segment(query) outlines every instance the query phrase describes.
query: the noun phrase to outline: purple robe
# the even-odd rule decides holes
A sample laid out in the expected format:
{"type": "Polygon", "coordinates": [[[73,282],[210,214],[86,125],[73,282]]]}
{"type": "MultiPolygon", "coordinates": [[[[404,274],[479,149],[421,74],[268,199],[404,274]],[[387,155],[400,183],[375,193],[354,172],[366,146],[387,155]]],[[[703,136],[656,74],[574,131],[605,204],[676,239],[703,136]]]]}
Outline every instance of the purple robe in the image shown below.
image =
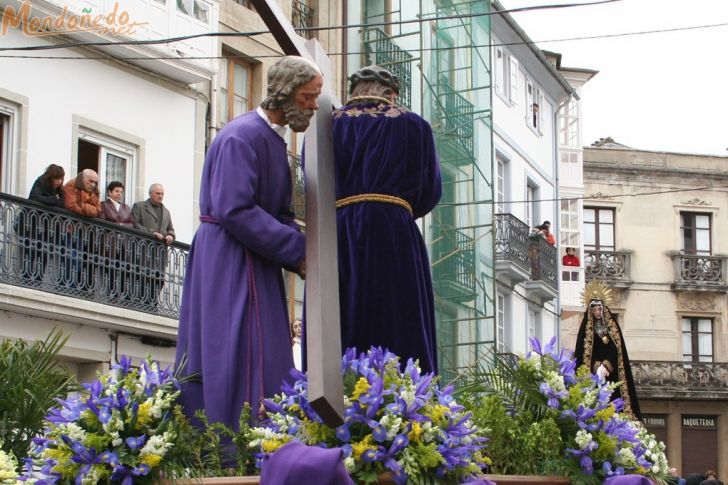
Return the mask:
{"type": "Polygon", "coordinates": [[[191,245],[182,301],[177,346],[177,366],[186,354],[187,366],[183,375],[199,373],[201,379],[183,384],[181,400],[186,413],[192,417],[196,409],[204,409],[210,422],[221,422],[237,430],[242,403],[249,402],[255,417],[261,400],[278,392],[293,363],[282,268],[295,268],[305,257],[304,239],[290,211],[291,181],[285,143],[256,112],[250,112],[233,120],[220,131],[209,148],[203,170],[200,193],[200,225],[191,245]]]}
{"type": "Polygon", "coordinates": [[[404,363],[408,358],[418,359],[423,372],[437,372],[434,305],[430,266],[425,242],[414,220],[430,212],[440,199],[442,190],[439,167],[430,125],[418,115],[403,108],[371,102],[346,106],[334,113],[333,132],[335,146],[336,200],[351,196],[372,193],[399,197],[411,205],[413,214],[400,205],[383,202],[360,202],[337,209],[337,220],[342,348],[355,347],[361,352],[373,345],[385,347],[401,357],[404,363]]]}

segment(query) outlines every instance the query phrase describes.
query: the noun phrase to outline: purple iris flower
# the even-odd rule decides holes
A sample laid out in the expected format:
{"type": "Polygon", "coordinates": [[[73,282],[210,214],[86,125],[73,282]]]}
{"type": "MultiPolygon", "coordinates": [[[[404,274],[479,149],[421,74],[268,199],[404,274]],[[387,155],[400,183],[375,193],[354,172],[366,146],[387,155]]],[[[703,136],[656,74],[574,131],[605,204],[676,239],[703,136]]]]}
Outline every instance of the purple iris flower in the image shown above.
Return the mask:
{"type": "Polygon", "coordinates": [[[150,468],[147,464],[143,464],[134,468],[121,465],[115,467],[111,476],[111,480],[115,482],[121,482],[121,485],[133,485],[136,477],[148,475],[150,468]]]}
{"type": "Polygon", "coordinates": [[[550,407],[555,408],[559,408],[559,399],[569,396],[566,391],[557,391],[549,386],[546,382],[541,382],[539,389],[541,393],[548,398],[547,405],[550,407]]]}
{"type": "Polygon", "coordinates": [[[578,426],[582,429],[592,430],[596,429],[596,425],[587,423],[587,420],[592,418],[595,416],[595,412],[592,408],[587,408],[580,404],[577,408],[576,412],[570,409],[562,411],[561,416],[570,418],[577,422],[578,426]]]}
{"type": "Polygon", "coordinates": [[[144,444],[146,440],[146,435],[142,435],[136,438],[134,437],[130,437],[126,439],[126,443],[128,447],[134,450],[141,448],[144,444]]]}
{"type": "Polygon", "coordinates": [[[351,439],[351,435],[348,424],[344,424],[336,428],[336,434],[337,438],[343,442],[347,442],[351,439]]]}
{"type": "Polygon", "coordinates": [[[116,363],[112,365],[112,369],[121,371],[121,379],[128,374],[132,366],[132,362],[131,358],[127,357],[126,355],[122,355],[117,364],[116,363]]]}
{"type": "Polygon", "coordinates": [[[623,475],[624,473],[624,468],[620,466],[619,466],[615,469],[612,468],[612,464],[608,461],[605,461],[602,466],[602,468],[606,476],[619,475],[623,475]]]}

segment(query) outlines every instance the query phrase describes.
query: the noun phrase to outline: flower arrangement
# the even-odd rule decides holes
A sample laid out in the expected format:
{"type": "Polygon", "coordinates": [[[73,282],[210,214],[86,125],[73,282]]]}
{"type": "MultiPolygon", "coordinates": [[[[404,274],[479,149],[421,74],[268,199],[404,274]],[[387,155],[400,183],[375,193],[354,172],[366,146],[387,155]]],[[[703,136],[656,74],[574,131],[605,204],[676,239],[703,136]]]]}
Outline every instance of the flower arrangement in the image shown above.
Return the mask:
{"type": "MultiPolygon", "coordinates": [[[[663,444],[644,428],[641,423],[620,412],[622,408],[622,399],[610,400],[616,384],[610,384],[592,373],[584,366],[577,370],[571,351],[556,351],[554,337],[543,348],[537,339],[531,339],[532,351],[514,363],[498,362],[486,373],[488,377],[477,386],[466,387],[463,391],[475,397],[469,403],[474,408],[475,421],[485,427],[499,424],[492,419],[498,415],[504,420],[519,424],[524,431],[520,436],[508,436],[516,442],[503,445],[507,447],[529,446],[527,440],[534,430],[544,429],[552,431],[540,434],[544,440],[542,449],[551,449],[546,472],[567,474],[574,484],[597,485],[609,476],[629,473],[645,475],[654,478],[665,478],[669,472],[663,444]],[[501,413],[492,413],[494,402],[501,413]],[[531,422],[523,422],[525,415],[531,422]]],[[[491,447],[496,454],[502,443],[491,435],[491,447]]],[[[496,469],[500,457],[492,456],[496,469]]]]}
{"type": "Polygon", "coordinates": [[[417,483],[436,476],[441,483],[457,483],[480,472],[488,463],[482,452],[485,442],[465,409],[454,400],[452,386],[440,389],[433,374],[421,374],[419,367],[410,358],[402,372],[398,356],[373,346],[368,352],[357,355],[356,349],[347,349],[342,360],[345,397],[345,423],[334,430],[327,427],[307,402],[307,377],[294,369],[290,372],[295,382],[282,385],[282,393],[266,401],[267,417],[263,427],[253,428],[251,446],[259,449],[261,455],[274,452],[285,443],[295,439],[307,445],[343,448],[347,471],[355,480],[366,483],[376,482],[380,473],[390,472],[395,483],[417,483]]]}
{"type": "Polygon", "coordinates": [[[2,443],[0,440],[0,485],[16,485],[18,476],[17,469],[18,464],[16,459],[12,452],[6,452],[2,450],[2,443]]]}
{"type": "Polygon", "coordinates": [[[115,366],[113,374],[101,375],[92,384],[84,384],[85,392],[71,394],[64,400],[58,399],[58,406],[51,409],[46,417],[47,425],[43,437],[34,439],[30,457],[26,459],[25,473],[21,479],[33,483],[72,482],[90,484],[101,482],[115,482],[125,484],[152,482],[159,478],[160,472],[174,454],[178,423],[185,420],[180,408],[173,403],[179,394],[178,384],[169,368],[163,369],[149,358],[140,362],[139,367],[132,367],[130,359],[122,357],[120,364],[115,366]]]}

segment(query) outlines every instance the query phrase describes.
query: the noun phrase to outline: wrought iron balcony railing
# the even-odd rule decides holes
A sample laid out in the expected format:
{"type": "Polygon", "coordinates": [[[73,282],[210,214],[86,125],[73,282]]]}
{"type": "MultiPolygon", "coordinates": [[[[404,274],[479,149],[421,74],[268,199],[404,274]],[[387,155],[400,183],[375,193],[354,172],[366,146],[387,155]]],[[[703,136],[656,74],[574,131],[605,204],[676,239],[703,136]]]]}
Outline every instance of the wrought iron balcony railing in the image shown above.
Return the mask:
{"type": "Polygon", "coordinates": [[[440,128],[436,133],[438,141],[450,142],[459,153],[455,158],[456,164],[461,165],[474,162],[474,142],[473,138],[474,128],[474,107],[466,98],[452,88],[446,78],[442,77],[438,84],[438,100],[436,117],[441,119],[438,124],[440,128]]]}
{"type": "Polygon", "coordinates": [[[612,282],[620,282],[631,283],[630,272],[630,252],[620,251],[585,250],[585,260],[584,264],[585,270],[585,277],[587,280],[596,279],[606,280],[612,282]]]}
{"type": "Polygon", "coordinates": [[[539,234],[529,235],[529,257],[531,265],[531,279],[542,281],[555,290],[558,290],[557,252],[556,247],[551,245],[539,234]]]}
{"type": "Polygon", "coordinates": [[[728,283],[726,280],[726,262],[728,258],[724,256],[696,255],[677,254],[673,256],[676,266],[676,277],[675,286],[687,288],[709,288],[724,289],[728,283]]]}
{"type": "Polygon", "coordinates": [[[291,208],[298,219],[305,221],[305,190],[304,179],[305,181],[303,166],[299,156],[289,153],[288,155],[293,187],[292,200],[291,208]]]}
{"type": "MultiPolygon", "coordinates": [[[[292,0],[292,24],[295,29],[304,29],[313,27],[313,23],[314,9],[301,0],[292,0]]],[[[314,32],[311,30],[299,30],[298,33],[303,37],[309,39],[314,38],[314,32]]]]}
{"type": "Polygon", "coordinates": [[[474,297],[476,288],[475,267],[475,252],[474,239],[458,229],[443,229],[440,233],[440,237],[433,243],[433,254],[432,261],[434,285],[440,297],[452,299],[459,301],[467,301],[474,297]]]}
{"type": "Polygon", "coordinates": [[[0,193],[0,282],[154,314],[178,320],[189,246],[176,242],[168,247],[148,234],[97,219],[85,218],[63,210],[48,207],[20,198],[0,193]]]}
{"type": "Polygon", "coordinates": [[[632,360],[631,366],[636,388],[639,396],[650,398],[683,398],[706,399],[725,399],[728,395],[728,363],[663,361],[638,361],[632,360]]]}
{"type": "Polygon", "coordinates": [[[528,245],[529,227],[519,219],[511,214],[495,214],[496,232],[495,240],[496,256],[496,260],[507,260],[513,262],[528,272],[530,266],[528,251],[528,245]]]}
{"type": "Polygon", "coordinates": [[[390,71],[399,78],[400,90],[397,99],[397,104],[409,108],[411,107],[411,86],[412,78],[411,71],[412,55],[395,44],[390,37],[382,30],[378,28],[368,28],[365,32],[365,49],[367,56],[368,64],[373,64],[381,66],[390,71]]]}

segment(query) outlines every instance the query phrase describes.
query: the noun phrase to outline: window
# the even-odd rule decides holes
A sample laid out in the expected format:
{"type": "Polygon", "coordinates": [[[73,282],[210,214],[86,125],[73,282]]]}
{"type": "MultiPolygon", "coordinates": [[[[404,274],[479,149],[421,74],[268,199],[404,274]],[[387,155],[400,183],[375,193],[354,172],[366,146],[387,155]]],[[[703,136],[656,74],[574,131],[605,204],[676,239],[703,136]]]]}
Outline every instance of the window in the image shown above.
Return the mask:
{"type": "Polygon", "coordinates": [[[710,214],[706,214],[686,212],[681,212],[681,231],[683,239],[682,251],[684,254],[703,255],[711,255],[711,218],[710,214]]]}
{"type": "Polygon", "coordinates": [[[530,343],[527,339],[533,338],[537,338],[541,341],[542,335],[540,317],[540,313],[530,307],[529,306],[527,313],[527,337],[526,348],[530,348],[530,343]]]}
{"type": "Polygon", "coordinates": [[[111,139],[95,133],[81,132],[78,139],[77,162],[79,172],[85,169],[91,169],[99,173],[99,190],[103,199],[108,184],[113,181],[118,181],[124,184],[129,197],[133,195],[132,190],[135,185],[133,178],[133,165],[136,152],[135,148],[123,142],[111,139]]]}
{"type": "Polygon", "coordinates": [[[526,81],[526,120],[529,127],[537,133],[540,134],[542,129],[543,111],[544,103],[543,96],[540,89],[534,85],[528,78],[526,81]]]}
{"type": "Polygon", "coordinates": [[[560,224],[560,238],[562,246],[567,247],[572,247],[576,248],[580,247],[580,235],[578,209],[578,199],[561,199],[560,208],[560,213],[561,217],[560,224]]]}
{"type": "Polygon", "coordinates": [[[560,144],[564,146],[580,148],[579,137],[579,106],[577,101],[572,98],[567,103],[562,110],[560,130],[560,144]]]}
{"type": "Polygon", "coordinates": [[[497,352],[506,352],[505,331],[505,317],[506,313],[505,304],[505,297],[499,294],[497,297],[497,337],[496,341],[497,345],[497,352]]]}
{"type": "Polygon", "coordinates": [[[500,214],[505,213],[505,197],[506,175],[506,164],[507,162],[498,155],[496,157],[497,161],[496,200],[496,213],[500,214]]]}
{"type": "Polygon", "coordinates": [[[252,65],[241,60],[231,57],[226,57],[221,60],[220,77],[220,91],[219,95],[220,103],[220,121],[224,124],[236,117],[252,109],[251,102],[251,87],[252,65]]]}
{"type": "Polygon", "coordinates": [[[176,0],[177,10],[198,20],[206,24],[209,24],[210,5],[200,0],[176,0]]]}
{"type": "Polygon", "coordinates": [[[455,71],[456,65],[454,43],[453,39],[447,34],[441,31],[437,31],[437,37],[436,66],[438,75],[437,78],[439,82],[449,86],[455,86],[455,71]]]}
{"type": "Polygon", "coordinates": [[[683,362],[713,362],[713,346],[712,327],[713,323],[712,319],[686,317],[682,319],[683,345],[683,362]]]}
{"type": "Polygon", "coordinates": [[[496,64],[495,62],[496,91],[501,97],[512,104],[516,104],[517,97],[518,67],[518,60],[510,55],[503,48],[496,47],[495,52],[496,64]]]}
{"type": "Polygon", "coordinates": [[[525,223],[531,228],[538,224],[537,221],[536,204],[538,188],[534,185],[529,182],[526,189],[526,204],[525,223]]]}
{"type": "Polygon", "coordinates": [[[606,208],[584,207],[584,246],[586,249],[607,251],[615,251],[614,236],[614,209],[606,208]]]}
{"type": "Polygon", "coordinates": [[[14,172],[16,165],[15,154],[17,151],[17,133],[18,109],[13,105],[0,103],[0,191],[11,193],[13,192],[12,182],[14,177],[14,172]]]}

